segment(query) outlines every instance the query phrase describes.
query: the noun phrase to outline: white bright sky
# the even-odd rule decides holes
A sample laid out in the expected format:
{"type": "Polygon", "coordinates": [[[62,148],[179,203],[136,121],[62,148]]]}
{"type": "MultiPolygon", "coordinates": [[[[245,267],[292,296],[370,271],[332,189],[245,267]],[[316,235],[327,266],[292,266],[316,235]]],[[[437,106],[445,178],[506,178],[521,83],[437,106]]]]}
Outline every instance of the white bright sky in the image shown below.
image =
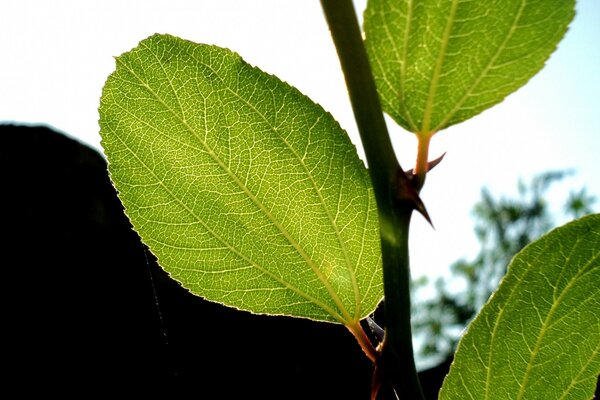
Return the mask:
{"type": "MultiPolygon", "coordinates": [[[[333,114],[358,146],[359,141],[337,58],[318,0],[94,0],[1,0],[0,7],[0,122],[35,123],[47,124],[100,150],[97,108],[103,83],[115,66],[113,57],[131,49],[142,39],[156,32],[173,34],[193,41],[214,44],[235,50],[249,62],[295,86],[333,114]]],[[[413,276],[442,274],[450,263],[461,257],[476,254],[478,247],[472,229],[471,209],[480,196],[480,188],[486,184],[498,193],[515,193],[517,180],[551,169],[575,169],[577,173],[562,185],[561,199],[568,189],[586,185],[590,193],[600,197],[600,0],[578,0],[576,18],[564,40],[541,73],[505,101],[471,120],[440,133],[433,140],[431,158],[447,152],[445,159],[429,176],[423,196],[435,226],[433,231],[419,215],[414,219],[412,237],[413,276]]],[[[412,168],[416,141],[390,121],[390,128],[403,168],[412,168]]],[[[354,1],[361,16],[367,0],[354,1]]]]}

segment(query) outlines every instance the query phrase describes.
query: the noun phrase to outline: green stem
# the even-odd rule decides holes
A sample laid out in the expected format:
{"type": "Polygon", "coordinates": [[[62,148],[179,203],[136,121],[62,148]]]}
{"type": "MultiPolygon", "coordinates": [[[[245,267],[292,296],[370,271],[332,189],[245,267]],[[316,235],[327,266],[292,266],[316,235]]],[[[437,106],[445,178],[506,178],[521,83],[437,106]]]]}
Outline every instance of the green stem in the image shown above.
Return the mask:
{"type": "Polygon", "coordinates": [[[353,5],[352,0],[321,0],[322,5],[339,57],[361,139],[364,148],[377,202],[382,246],[383,272],[385,302],[386,328],[384,339],[376,363],[377,375],[408,399],[423,399],[414,361],[410,320],[410,277],[408,251],[408,237],[410,218],[415,205],[412,197],[405,194],[414,192],[409,179],[405,175],[397,160],[389,136],[353,5]]]}

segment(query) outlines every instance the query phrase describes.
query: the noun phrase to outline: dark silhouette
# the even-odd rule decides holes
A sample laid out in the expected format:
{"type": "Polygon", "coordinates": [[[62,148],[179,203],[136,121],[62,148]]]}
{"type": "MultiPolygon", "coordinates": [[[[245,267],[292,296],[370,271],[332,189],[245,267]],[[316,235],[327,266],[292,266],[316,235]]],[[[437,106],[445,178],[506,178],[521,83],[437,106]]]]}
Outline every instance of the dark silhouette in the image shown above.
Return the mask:
{"type": "Polygon", "coordinates": [[[367,399],[369,395],[372,367],[348,331],[341,326],[285,317],[260,316],[227,308],[191,295],[165,274],[131,228],[107,174],[105,160],[98,152],[49,128],[0,125],[0,162],[3,178],[3,211],[9,222],[4,224],[3,283],[6,298],[2,315],[4,381],[16,387],[23,396],[33,393],[76,395],[81,398],[99,394],[132,393],[138,394],[170,392],[168,398],[181,398],[188,394],[196,398],[367,399]]]}
{"type": "MultiPolygon", "coordinates": [[[[32,394],[59,394],[63,397],[92,398],[102,395],[166,395],[166,398],[232,399],[243,398],[278,399],[369,399],[372,366],[343,326],[292,318],[254,315],[224,307],[192,295],[167,276],[133,231],[110,182],[103,157],[96,151],[49,128],[6,125],[0,125],[0,163],[3,179],[2,209],[5,216],[2,261],[4,303],[2,313],[3,346],[2,357],[4,387],[17,389],[20,398],[32,394]]],[[[419,373],[426,399],[435,399],[450,366],[451,356],[438,366],[419,373]]]]}

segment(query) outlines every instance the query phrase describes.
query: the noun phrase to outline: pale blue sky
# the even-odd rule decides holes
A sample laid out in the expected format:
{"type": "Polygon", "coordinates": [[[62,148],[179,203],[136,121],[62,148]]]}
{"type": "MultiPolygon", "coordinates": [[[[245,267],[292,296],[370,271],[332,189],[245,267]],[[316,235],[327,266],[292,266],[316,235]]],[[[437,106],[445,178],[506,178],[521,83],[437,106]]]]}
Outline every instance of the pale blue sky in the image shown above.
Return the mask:
{"type": "MultiPolygon", "coordinates": [[[[294,85],[333,114],[358,145],[358,138],[339,65],[318,1],[293,0],[105,0],[101,1],[61,0],[1,0],[0,5],[0,53],[2,69],[0,76],[0,121],[48,124],[100,150],[97,108],[102,85],[114,68],[113,57],[131,49],[142,39],[156,32],[173,34],[193,41],[220,45],[237,51],[248,61],[294,85]]],[[[530,179],[534,174],[550,169],[576,169],[577,175],[561,186],[563,191],[570,187],[588,186],[590,193],[600,197],[600,0],[580,0],[577,5],[577,15],[567,35],[544,69],[527,85],[498,105],[471,120],[438,134],[432,144],[432,158],[447,151],[446,159],[429,177],[423,196],[435,225],[434,231],[419,217],[414,219],[412,240],[413,274],[438,276],[454,259],[477,252],[477,243],[472,232],[471,208],[479,198],[481,186],[486,185],[500,193],[514,192],[518,178],[530,179]]],[[[403,167],[411,169],[415,150],[412,136],[389,123],[403,167]]],[[[361,15],[367,1],[355,1],[361,15]]]]}

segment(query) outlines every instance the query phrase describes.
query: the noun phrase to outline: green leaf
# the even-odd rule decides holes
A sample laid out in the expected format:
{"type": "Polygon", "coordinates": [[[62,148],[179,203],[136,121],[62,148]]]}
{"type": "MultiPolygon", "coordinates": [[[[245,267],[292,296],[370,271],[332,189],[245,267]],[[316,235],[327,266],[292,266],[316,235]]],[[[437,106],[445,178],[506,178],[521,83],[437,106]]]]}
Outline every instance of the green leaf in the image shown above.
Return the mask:
{"type": "Polygon", "coordinates": [[[499,288],[468,328],[458,347],[454,362],[441,390],[440,399],[591,399],[593,395],[600,368],[600,214],[595,214],[575,221],[556,229],[524,248],[513,260],[499,288]]]}
{"type": "Polygon", "coordinates": [[[366,45],[384,110],[399,124],[409,131],[425,135],[430,134],[472,117],[502,100],[523,85],[540,70],[563,36],[574,15],[574,0],[505,0],[499,1],[441,0],[369,0],[365,15],[366,45]]]}
{"type": "Polygon", "coordinates": [[[347,135],[330,115],[291,86],[247,64],[236,54],[226,49],[194,43],[166,35],[155,35],[141,42],[135,49],[118,57],[116,70],[107,80],[101,100],[100,117],[102,143],[109,162],[110,174],[134,227],[168,273],[190,291],[209,300],[257,313],[288,315],[351,324],[370,313],[382,297],[380,248],[377,212],[368,173],[347,135]]]}

